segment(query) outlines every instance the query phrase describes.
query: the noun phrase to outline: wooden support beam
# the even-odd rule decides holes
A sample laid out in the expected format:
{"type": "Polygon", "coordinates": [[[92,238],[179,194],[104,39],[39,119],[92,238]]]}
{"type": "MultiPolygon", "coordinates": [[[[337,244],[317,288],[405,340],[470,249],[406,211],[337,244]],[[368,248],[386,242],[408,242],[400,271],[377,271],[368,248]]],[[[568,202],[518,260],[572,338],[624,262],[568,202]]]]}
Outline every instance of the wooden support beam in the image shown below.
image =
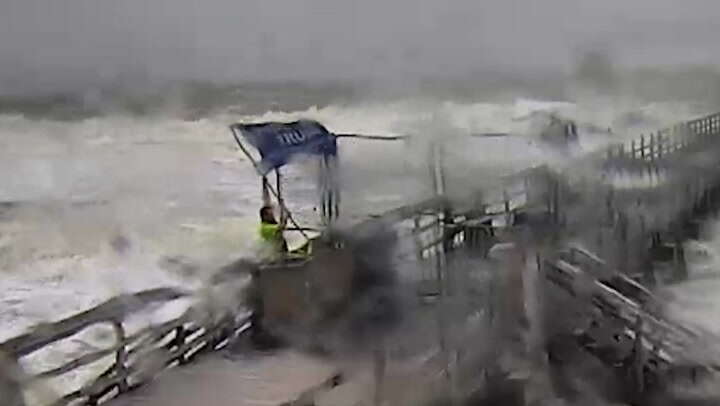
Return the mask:
{"type": "Polygon", "coordinates": [[[16,359],[7,355],[0,351],[0,396],[3,403],[1,404],[8,406],[26,406],[21,383],[23,379],[22,375],[22,371],[16,359]]]}
{"type": "Polygon", "coordinates": [[[645,393],[645,373],[644,373],[646,358],[643,341],[644,337],[643,330],[643,321],[641,317],[637,317],[636,325],[634,329],[635,337],[633,344],[632,375],[632,381],[634,388],[634,394],[637,400],[641,400],[641,399],[645,393]]]}
{"type": "Polygon", "coordinates": [[[117,387],[119,392],[122,393],[127,392],[129,388],[127,380],[128,371],[127,368],[127,352],[125,346],[126,335],[121,321],[113,321],[113,326],[117,339],[120,344],[116,352],[115,368],[116,374],[122,377],[119,381],[117,387]]]}
{"type": "Polygon", "coordinates": [[[385,390],[384,383],[386,375],[387,361],[387,352],[383,344],[379,344],[377,348],[374,350],[373,357],[373,375],[374,387],[373,406],[383,406],[383,401],[385,396],[384,392],[385,390]]]}

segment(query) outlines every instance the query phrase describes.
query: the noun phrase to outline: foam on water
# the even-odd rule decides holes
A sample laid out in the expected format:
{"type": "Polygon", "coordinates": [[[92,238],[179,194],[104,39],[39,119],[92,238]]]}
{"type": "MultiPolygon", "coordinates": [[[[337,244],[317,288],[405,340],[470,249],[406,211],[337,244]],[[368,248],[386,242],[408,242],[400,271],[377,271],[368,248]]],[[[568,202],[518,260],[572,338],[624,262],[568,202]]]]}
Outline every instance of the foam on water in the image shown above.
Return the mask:
{"type": "MultiPolygon", "coordinates": [[[[227,113],[190,122],[168,117],[136,118],[109,116],[70,122],[27,119],[21,116],[0,116],[0,172],[8,174],[0,182],[0,201],[17,202],[17,206],[0,213],[0,284],[4,289],[0,304],[0,341],[15,335],[36,323],[56,320],[88,308],[112,296],[159,286],[197,287],[213,267],[238,256],[251,255],[255,239],[256,211],[260,204],[259,184],[250,164],[237,153],[226,125],[238,121],[291,120],[301,118],[318,119],[334,132],[382,134],[414,134],[416,139],[439,137],[445,140],[451,176],[460,187],[542,161],[565,158],[548,153],[527,137],[527,123],[517,119],[537,110],[552,110],[605,128],[619,112],[614,108],[521,100],[506,104],[405,101],[391,103],[338,105],[293,112],[268,112],[262,115],[240,117],[227,113]],[[183,255],[201,265],[199,274],[177,275],[158,265],[161,257],[183,255]],[[508,132],[519,137],[467,139],[465,133],[508,132]],[[120,235],[130,241],[130,249],[118,254],[109,243],[120,235]]],[[[417,143],[343,140],[340,148],[345,213],[380,211],[429,193],[426,158],[417,143]]],[[[287,194],[291,210],[308,223],[317,218],[311,163],[286,169],[287,194]]],[[[41,359],[33,358],[34,368],[70,360],[76,349],[72,345],[53,349],[41,359]]],[[[587,150],[608,142],[603,134],[581,134],[581,143],[587,150]]],[[[656,106],[643,114],[659,121],[676,108],[656,106]]],[[[69,377],[52,388],[60,392],[81,377],[69,377]]],[[[97,345],[92,335],[76,339],[75,346],[97,345]]]]}

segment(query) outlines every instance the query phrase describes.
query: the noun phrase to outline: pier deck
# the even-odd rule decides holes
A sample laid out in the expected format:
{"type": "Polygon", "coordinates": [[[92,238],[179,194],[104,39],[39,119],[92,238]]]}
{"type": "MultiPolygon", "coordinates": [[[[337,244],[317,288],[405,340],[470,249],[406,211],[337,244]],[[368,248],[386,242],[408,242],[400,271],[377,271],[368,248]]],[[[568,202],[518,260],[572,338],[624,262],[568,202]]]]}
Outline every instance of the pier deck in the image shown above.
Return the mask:
{"type": "Polygon", "coordinates": [[[266,353],[254,352],[235,354],[225,351],[202,359],[190,366],[175,368],[162,375],[150,384],[128,394],[108,402],[107,406],[195,406],[199,405],[226,406],[275,406],[301,404],[303,399],[313,397],[313,391],[332,386],[332,382],[338,375],[337,369],[327,361],[292,350],[283,350],[278,352],[266,353]]]}

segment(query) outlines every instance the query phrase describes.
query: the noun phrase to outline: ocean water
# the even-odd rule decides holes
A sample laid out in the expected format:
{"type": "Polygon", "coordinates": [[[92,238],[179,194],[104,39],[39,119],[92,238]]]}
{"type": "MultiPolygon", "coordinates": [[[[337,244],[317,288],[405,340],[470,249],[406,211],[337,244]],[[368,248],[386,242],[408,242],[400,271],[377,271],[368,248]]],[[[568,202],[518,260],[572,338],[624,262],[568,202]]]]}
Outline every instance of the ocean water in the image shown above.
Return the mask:
{"type": "MultiPolygon", "coordinates": [[[[106,115],[70,121],[26,117],[21,114],[0,115],[0,219],[0,341],[18,335],[35,324],[57,320],[86,309],[120,293],[133,292],[163,285],[196,289],[215,267],[238,257],[253,255],[260,195],[259,181],[249,161],[239,153],[227,128],[229,123],[310,118],[319,120],[334,132],[414,135],[408,142],[341,140],[340,149],[343,217],[349,221],[427,196],[430,192],[425,140],[443,139],[453,188],[478,187],[500,175],[543,162],[560,162],[568,157],[545,148],[535,137],[539,130],[526,117],[534,111],[553,111],[581,123],[580,138],[581,148],[573,153],[582,154],[611,142],[697,115],[691,106],[667,104],[597,103],[582,104],[518,99],[507,103],[461,103],[450,101],[406,100],[329,105],[296,111],[270,111],[257,115],[236,115],[232,107],[209,116],[186,121],[169,115],[141,116],[106,115]],[[190,275],[163,266],[162,258],[182,256],[200,266],[190,275]],[[489,138],[469,137],[470,133],[510,132],[508,137],[489,138]],[[613,136],[596,129],[612,127],[613,136]],[[118,250],[119,238],[127,243],[118,250]]],[[[286,198],[293,213],[304,224],[312,226],[318,223],[313,161],[301,161],[284,169],[286,198]]],[[[29,370],[40,370],[66,362],[82,351],[107,344],[107,332],[90,331],[23,361],[29,370]]],[[[85,374],[70,375],[44,386],[38,393],[64,394],[81,383],[85,374]]],[[[148,315],[144,322],[151,323],[179,312],[186,303],[148,315]]]]}

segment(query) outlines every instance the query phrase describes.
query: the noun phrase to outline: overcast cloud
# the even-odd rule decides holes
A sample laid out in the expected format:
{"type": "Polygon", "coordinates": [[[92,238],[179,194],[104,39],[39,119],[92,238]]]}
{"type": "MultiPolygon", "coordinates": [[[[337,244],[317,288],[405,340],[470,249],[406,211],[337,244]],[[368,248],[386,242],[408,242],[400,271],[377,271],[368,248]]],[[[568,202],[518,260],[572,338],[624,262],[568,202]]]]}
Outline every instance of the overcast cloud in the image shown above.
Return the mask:
{"type": "Polygon", "coordinates": [[[720,63],[720,1],[709,0],[257,0],[0,0],[0,92],[27,86],[69,87],[131,75],[167,78],[244,81],[288,79],[344,79],[374,77],[414,77],[422,75],[451,76],[488,68],[509,67],[516,69],[568,69],[579,52],[592,46],[610,50],[618,62],[631,64],[720,63]]]}

